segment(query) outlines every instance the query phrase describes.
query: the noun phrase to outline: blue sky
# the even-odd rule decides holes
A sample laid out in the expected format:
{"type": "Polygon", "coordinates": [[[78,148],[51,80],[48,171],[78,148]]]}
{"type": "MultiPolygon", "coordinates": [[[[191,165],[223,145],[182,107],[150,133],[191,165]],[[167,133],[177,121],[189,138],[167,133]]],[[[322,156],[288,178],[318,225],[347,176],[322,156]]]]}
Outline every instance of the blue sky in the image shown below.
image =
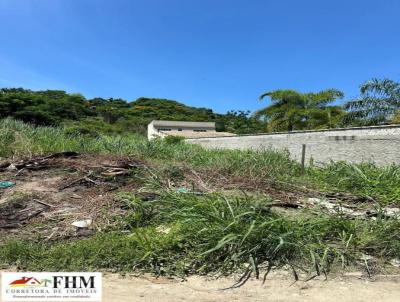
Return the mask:
{"type": "Polygon", "coordinates": [[[193,106],[208,107],[220,113],[232,109],[246,109],[255,110],[267,104],[258,100],[260,94],[269,90],[289,88],[306,92],[332,88],[342,89],[348,99],[356,96],[361,82],[373,77],[387,77],[400,81],[400,0],[302,0],[126,0],[0,0],[0,87],[21,87],[33,89],[61,89],[71,92],[80,92],[87,97],[120,97],[131,101],[142,96],[174,99],[193,106]]]}

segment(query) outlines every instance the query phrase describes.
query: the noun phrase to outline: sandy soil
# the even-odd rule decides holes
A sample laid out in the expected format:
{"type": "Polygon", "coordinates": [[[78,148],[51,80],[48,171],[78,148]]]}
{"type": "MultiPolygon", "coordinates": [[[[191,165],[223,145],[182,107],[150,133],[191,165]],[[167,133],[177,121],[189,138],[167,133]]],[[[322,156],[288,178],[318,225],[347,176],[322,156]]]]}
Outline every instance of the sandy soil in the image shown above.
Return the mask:
{"type": "Polygon", "coordinates": [[[374,280],[366,280],[359,276],[336,277],[327,281],[321,280],[313,280],[306,282],[294,282],[288,278],[270,277],[263,286],[261,280],[250,280],[243,286],[235,289],[221,290],[232,285],[235,280],[229,279],[207,280],[201,277],[192,277],[183,282],[165,279],[145,278],[146,277],[134,278],[129,277],[125,278],[115,275],[104,275],[103,280],[103,301],[110,302],[141,301],[175,301],[273,301],[283,301],[287,302],[296,301],[349,301],[353,302],[380,301],[386,302],[400,301],[400,276],[381,276],[374,280]]]}
{"type": "Polygon", "coordinates": [[[161,301],[166,302],[189,301],[193,302],[226,301],[274,301],[285,302],[303,301],[318,302],[322,301],[331,302],[366,302],[370,301],[391,302],[400,301],[400,275],[384,276],[377,277],[373,280],[364,278],[359,274],[354,274],[350,276],[331,278],[327,281],[323,280],[313,280],[306,282],[299,281],[294,283],[292,279],[272,274],[263,285],[261,280],[251,279],[241,287],[233,289],[226,289],[234,283],[234,278],[208,280],[203,277],[191,277],[186,281],[180,281],[163,278],[145,277],[123,277],[117,274],[103,274],[103,302],[128,302],[141,301],[146,302],[161,301]]]}

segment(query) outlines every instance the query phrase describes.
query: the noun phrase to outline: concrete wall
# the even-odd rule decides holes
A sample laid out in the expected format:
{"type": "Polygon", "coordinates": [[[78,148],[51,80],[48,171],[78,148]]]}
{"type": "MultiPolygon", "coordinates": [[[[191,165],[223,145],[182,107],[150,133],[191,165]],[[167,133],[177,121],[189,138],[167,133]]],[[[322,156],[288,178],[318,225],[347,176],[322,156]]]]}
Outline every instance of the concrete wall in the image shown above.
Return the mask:
{"type": "Polygon", "coordinates": [[[185,126],[185,127],[179,126],[181,127],[173,126],[154,126],[151,122],[148,126],[147,132],[148,140],[150,140],[154,139],[158,137],[164,137],[168,135],[174,135],[189,136],[190,134],[197,133],[195,130],[199,130],[200,129],[205,130],[204,132],[200,132],[202,133],[206,132],[211,134],[216,132],[215,129],[196,127],[185,126]],[[160,128],[164,128],[171,129],[171,131],[159,131],[160,128]]]}
{"type": "Polygon", "coordinates": [[[400,164],[400,125],[391,125],[389,126],[382,126],[310,131],[299,131],[288,133],[277,133],[269,134],[247,135],[231,137],[209,138],[187,139],[186,143],[198,144],[207,148],[236,149],[263,149],[288,150],[293,159],[301,160],[302,144],[306,144],[306,163],[310,162],[311,157],[315,163],[320,163],[343,160],[355,163],[368,161],[372,161],[380,165],[384,165],[393,163],[400,164]]]}
{"type": "Polygon", "coordinates": [[[151,122],[149,125],[148,123],[147,129],[148,127],[147,132],[148,140],[151,140],[161,135],[159,133],[158,131],[151,122]]]}

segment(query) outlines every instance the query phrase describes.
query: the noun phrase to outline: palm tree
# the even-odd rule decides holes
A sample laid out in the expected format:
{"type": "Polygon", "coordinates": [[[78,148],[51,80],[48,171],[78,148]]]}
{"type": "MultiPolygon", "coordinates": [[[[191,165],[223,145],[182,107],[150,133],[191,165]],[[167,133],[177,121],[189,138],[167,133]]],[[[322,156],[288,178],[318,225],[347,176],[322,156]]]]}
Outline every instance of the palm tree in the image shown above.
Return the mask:
{"type": "Polygon", "coordinates": [[[396,111],[400,109],[400,83],[387,79],[372,79],[360,85],[360,95],[358,99],[347,102],[343,107],[349,112],[345,119],[348,124],[365,125],[374,125],[387,123],[395,117],[396,111]]]}
{"type": "Polygon", "coordinates": [[[339,120],[338,116],[342,117],[343,113],[339,106],[328,106],[328,104],[339,98],[343,98],[343,93],[335,89],[329,89],[314,93],[301,93],[294,90],[277,90],[265,93],[260,96],[260,100],[269,97],[273,101],[271,105],[256,112],[255,117],[262,118],[268,122],[270,130],[275,131],[288,131],[328,127],[330,128],[336,126],[339,120]]]}
{"type": "Polygon", "coordinates": [[[41,286],[47,287],[49,282],[51,285],[52,281],[53,280],[47,279],[42,279],[41,282],[41,284],[44,284],[41,286]]]}
{"type": "Polygon", "coordinates": [[[336,128],[343,125],[343,118],[345,117],[346,113],[341,106],[326,106],[325,108],[312,111],[311,115],[311,119],[309,121],[308,129],[324,129],[329,128],[327,129],[336,128]]]}

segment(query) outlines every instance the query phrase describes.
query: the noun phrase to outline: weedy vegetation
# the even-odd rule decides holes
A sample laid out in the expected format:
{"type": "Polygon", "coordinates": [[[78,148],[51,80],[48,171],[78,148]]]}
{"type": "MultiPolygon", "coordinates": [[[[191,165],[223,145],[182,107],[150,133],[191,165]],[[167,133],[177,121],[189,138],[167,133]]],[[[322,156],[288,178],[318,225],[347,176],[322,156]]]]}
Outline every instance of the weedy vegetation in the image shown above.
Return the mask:
{"type": "Polygon", "coordinates": [[[30,270],[53,270],[58,271],[73,270],[149,271],[159,274],[186,276],[190,274],[227,275],[236,272],[243,272],[242,281],[249,277],[262,275],[274,267],[289,267],[297,279],[299,272],[305,273],[308,278],[358,264],[363,255],[371,255],[383,263],[391,259],[400,257],[400,220],[379,215],[374,219],[349,219],[340,213],[329,215],[301,208],[295,216],[271,210],[272,198],[265,195],[254,195],[246,193],[228,194],[224,191],[208,193],[182,192],[164,183],[161,171],[180,174],[170,167],[182,166],[206,173],[218,173],[227,177],[257,180],[266,185],[277,183],[307,188],[311,190],[344,192],[373,198],[379,206],[400,204],[400,171],[398,166],[378,167],[370,163],[354,165],[346,163],[332,163],[322,167],[308,167],[303,175],[299,164],[291,160],[287,154],[273,151],[205,150],[198,146],[186,144],[180,141],[169,141],[157,140],[151,143],[139,136],[100,136],[95,138],[69,134],[61,128],[35,127],[10,119],[0,121],[0,153],[2,157],[25,157],[37,154],[66,151],[89,153],[126,155],[153,163],[151,177],[134,175],[144,188],[157,192],[157,197],[150,200],[141,199],[136,192],[124,192],[116,194],[115,199],[126,211],[126,216],[114,217],[118,222],[117,227],[104,230],[88,238],[79,240],[50,242],[34,241],[10,241],[0,246],[0,263],[11,265],[30,270]]]}
{"type": "Polygon", "coordinates": [[[0,259],[28,270],[87,270],[104,269],[120,271],[142,270],[162,274],[185,276],[191,274],[225,275],[240,271],[257,276],[272,267],[291,266],[294,272],[304,272],[309,277],[319,274],[328,274],[332,268],[338,267],[342,268],[356,263],[364,253],[383,259],[400,257],[399,220],[379,218],[375,221],[353,220],[344,219],[339,215],[335,216],[321,215],[312,218],[306,213],[294,219],[272,212],[268,207],[269,200],[257,200],[213,194],[202,196],[165,192],[155,201],[142,201],[130,193],[119,194],[118,199],[131,210],[129,215],[123,218],[123,229],[129,231],[129,235],[114,231],[99,234],[91,238],[74,242],[47,244],[28,242],[10,242],[0,249],[0,259]]]}
{"type": "Polygon", "coordinates": [[[379,167],[372,163],[354,164],[343,162],[333,162],[322,167],[307,167],[305,175],[301,175],[301,169],[298,163],[290,159],[288,154],[271,150],[207,150],[195,145],[184,144],[180,137],[166,140],[157,140],[150,142],[140,135],[106,136],[102,135],[96,138],[70,134],[62,128],[44,127],[37,127],[11,119],[2,119],[0,123],[0,157],[22,157],[47,154],[55,152],[72,151],[84,153],[126,155],[141,159],[162,163],[177,164],[181,163],[187,166],[204,168],[224,173],[228,176],[240,176],[254,179],[277,180],[308,186],[315,189],[330,190],[353,193],[374,198],[381,204],[400,203],[400,167],[396,165],[379,167]]]}

